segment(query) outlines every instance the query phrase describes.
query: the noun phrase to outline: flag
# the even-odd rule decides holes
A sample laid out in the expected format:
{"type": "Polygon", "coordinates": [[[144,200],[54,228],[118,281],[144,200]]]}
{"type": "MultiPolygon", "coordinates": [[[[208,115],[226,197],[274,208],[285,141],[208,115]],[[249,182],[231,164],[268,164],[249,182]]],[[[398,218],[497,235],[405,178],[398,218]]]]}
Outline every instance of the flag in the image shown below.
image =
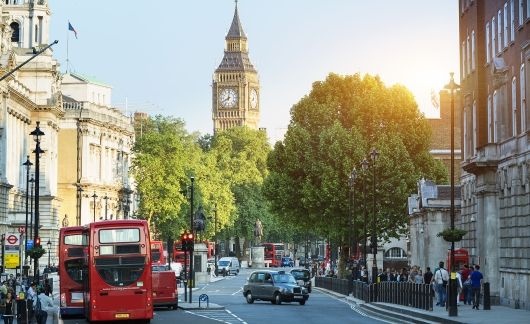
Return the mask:
{"type": "Polygon", "coordinates": [[[69,31],[73,31],[75,35],[75,36],[77,40],[77,32],[71,24],[72,23],[68,22],[68,29],[69,31]]]}

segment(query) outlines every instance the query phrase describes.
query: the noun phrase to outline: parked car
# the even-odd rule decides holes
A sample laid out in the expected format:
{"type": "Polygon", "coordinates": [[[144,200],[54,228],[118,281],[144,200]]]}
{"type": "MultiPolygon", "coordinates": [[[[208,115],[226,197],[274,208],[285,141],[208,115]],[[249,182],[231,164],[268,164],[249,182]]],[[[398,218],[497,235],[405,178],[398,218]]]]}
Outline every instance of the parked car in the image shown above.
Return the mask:
{"type": "Polygon", "coordinates": [[[294,267],[294,262],[292,258],[290,257],[282,257],[280,265],[282,267],[294,267]]]}
{"type": "Polygon", "coordinates": [[[309,294],[310,293],[312,289],[311,284],[311,274],[309,270],[305,269],[292,269],[290,272],[297,281],[297,283],[301,286],[306,288],[309,294]]]}
{"type": "Polygon", "coordinates": [[[224,257],[219,260],[217,264],[218,268],[218,272],[223,274],[224,275],[228,275],[232,274],[236,275],[238,274],[240,269],[240,265],[239,260],[235,257],[224,257]]]}
{"type": "Polygon", "coordinates": [[[270,301],[273,304],[279,305],[283,302],[297,302],[304,306],[309,297],[307,289],[298,285],[296,280],[293,275],[284,271],[274,271],[264,270],[262,271],[256,271],[252,273],[243,288],[243,295],[246,299],[247,303],[251,304],[256,300],[270,301]]]}

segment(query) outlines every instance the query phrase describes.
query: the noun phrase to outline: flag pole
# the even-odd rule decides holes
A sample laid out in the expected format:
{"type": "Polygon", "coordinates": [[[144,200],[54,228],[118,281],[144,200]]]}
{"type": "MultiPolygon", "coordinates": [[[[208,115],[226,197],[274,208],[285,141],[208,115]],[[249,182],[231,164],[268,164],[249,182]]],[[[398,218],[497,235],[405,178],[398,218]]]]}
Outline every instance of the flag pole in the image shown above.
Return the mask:
{"type": "MultiPolygon", "coordinates": [[[[66,68],[66,72],[68,75],[69,69],[69,29],[67,29],[67,51],[66,68]]],[[[70,24],[68,21],[69,25],[70,27],[70,24]]]]}

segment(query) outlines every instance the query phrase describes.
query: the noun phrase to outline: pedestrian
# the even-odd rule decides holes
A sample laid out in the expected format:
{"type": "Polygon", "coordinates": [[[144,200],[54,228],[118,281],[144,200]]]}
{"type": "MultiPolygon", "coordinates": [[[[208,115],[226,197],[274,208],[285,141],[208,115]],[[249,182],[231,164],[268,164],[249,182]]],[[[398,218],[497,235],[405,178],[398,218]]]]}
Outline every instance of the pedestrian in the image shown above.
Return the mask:
{"type": "Polygon", "coordinates": [[[406,267],[403,267],[400,274],[399,275],[397,279],[398,282],[407,282],[408,280],[408,272],[406,267]]]}
{"type": "Polygon", "coordinates": [[[433,274],[431,271],[430,267],[426,267],[426,271],[423,276],[424,282],[426,284],[430,284],[432,282],[433,274]]]}
{"type": "Polygon", "coordinates": [[[440,260],[439,265],[439,269],[435,272],[434,277],[435,282],[436,286],[436,290],[438,297],[438,301],[436,305],[438,306],[445,307],[445,305],[447,297],[447,284],[449,280],[449,274],[445,268],[444,270],[444,262],[440,260]]]}
{"type": "Polygon", "coordinates": [[[395,268],[392,268],[389,278],[389,281],[394,282],[398,281],[397,280],[397,276],[395,268]]]}
{"type": "Polygon", "coordinates": [[[417,275],[415,277],[415,283],[418,284],[422,284],[424,283],[423,278],[422,270],[420,269],[419,268],[417,275]]]}
{"type": "Polygon", "coordinates": [[[457,273],[456,271],[457,289],[457,305],[461,305],[460,297],[463,290],[463,286],[461,278],[461,273],[459,270],[457,273]]]}
{"type": "Polygon", "coordinates": [[[479,310],[479,306],[481,287],[483,279],[483,274],[479,271],[480,267],[479,265],[475,265],[475,270],[471,273],[470,278],[471,276],[471,283],[473,295],[473,309],[479,310]]]}
{"type": "Polygon", "coordinates": [[[37,322],[37,324],[46,324],[46,323],[49,313],[52,314],[57,311],[56,307],[53,304],[53,302],[51,298],[45,294],[42,288],[41,288],[37,297],[38,301],[39,303],[40,301],[40,310],[38,310],[37,303],[35,305],[35,310],[37,322]]]}
{"type": "Polygon", "coordinates": [[[461,275],[462,277],[463,286],[463,290],[464,304],[471,305],[472,301],[472,291],[471,280],[470,275],[472,271],[469,266],[468,264],[464,264],[461,275]]]}
{"type": "Polygon", "coordinates": [[[14,319],[15,299],[14,301],[13,295],[11,291],[8,291],[6,295],[5,304],[5,311],[3,316],[4,322],[4,324],[12,324],[14,319]]]}

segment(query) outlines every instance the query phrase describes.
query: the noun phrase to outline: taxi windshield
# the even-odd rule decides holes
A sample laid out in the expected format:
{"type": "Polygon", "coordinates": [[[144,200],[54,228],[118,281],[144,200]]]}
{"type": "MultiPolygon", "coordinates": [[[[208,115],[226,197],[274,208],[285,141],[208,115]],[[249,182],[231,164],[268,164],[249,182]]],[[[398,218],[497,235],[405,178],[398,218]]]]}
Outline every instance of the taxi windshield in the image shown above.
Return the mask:
{"type": "Polygon", "coordinates": [[[283,283],[296,284],[296,281],[292,274],[274,274],[273,277],[274,282],[277,283],[283,283]]]}

